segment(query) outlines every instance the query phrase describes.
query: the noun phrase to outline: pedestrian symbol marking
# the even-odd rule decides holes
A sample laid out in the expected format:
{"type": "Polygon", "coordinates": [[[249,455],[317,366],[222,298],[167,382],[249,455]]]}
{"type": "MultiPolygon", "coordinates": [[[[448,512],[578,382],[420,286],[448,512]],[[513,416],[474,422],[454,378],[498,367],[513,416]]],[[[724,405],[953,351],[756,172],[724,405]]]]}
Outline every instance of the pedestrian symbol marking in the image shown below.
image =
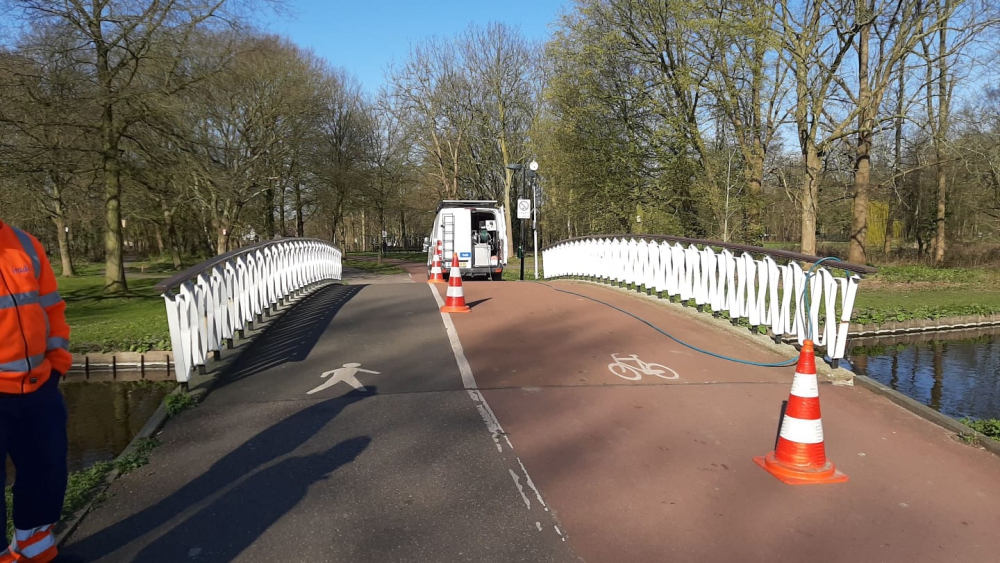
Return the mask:
{"type": "Polygon", "coordinates": [[[313,394],[333,386],[342,381],[361,391],[367,391],[365,387],[359,382],[355,375],[359,372],[373,374],[380,374],[380,372],[360,368],[361,363],[347,363],[341,368],[324,372],[320,375],[323,379],[329,376],[331,378],[319,386],[311,390],[306,394],[313,394]]]}

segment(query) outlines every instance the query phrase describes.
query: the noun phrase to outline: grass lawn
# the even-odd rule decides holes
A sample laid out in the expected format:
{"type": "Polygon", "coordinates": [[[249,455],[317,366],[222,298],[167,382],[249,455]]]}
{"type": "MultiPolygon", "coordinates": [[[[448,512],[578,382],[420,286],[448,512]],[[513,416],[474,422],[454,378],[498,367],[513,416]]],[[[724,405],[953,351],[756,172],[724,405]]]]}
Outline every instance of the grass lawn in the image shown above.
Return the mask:
{"type": "MultiPolygon", "coordinates": [[[[520,260],[515,256],[510,258],[508,263],[503,272],[503,280],[508,281],[520,281],[520,260]]],[[[524,281],[534,281],[534,255],[528,253],[525,258],[524,267],[524,281]]],[[[539,263],[539,281],[544,281],[543,274],[543,264],[539,263]]]]}
{"type": "Polygon", "coordinates": [[[104,280],[103,275],[83,275],[71,278],[57,278],[61,295],[67,303],[66,314],[71,330],[70,350],[76,353],[122,351],[141,351],[170,349],[165,303],[159,294],[153,290],[153,285],[166,276],[145,277],[128,280],[129,295],[121,297],[109,297],[102,294],[104,280]]]}
{"type": "MultiPolygon", "coordinates": [[[[388,259],[405,261],[410,262],[425,262],[427,258],[427,253],[418,251],[396,252],[385,253],[384,258],[388,259]]],[[[348,260],[360,258],[372,259],[377,258],[377,253],[373,252],[356,252],[344,254],[344,259],[348,260]]]]}
{"type": "Polygon", "coordinates": [[[1000,272],[984,268],[967,269],[963,268],[945,268],[939,269],[926,266],[881,266],[878,274],[866,278],[860,283],[854,314],[855,321],[864,324],[875,324],[885,321],[902,321],[914,319],[934,319],[953,316],[1000,313],[1000,272]]]}
{"type": "Polygon", "coordinates": [[[362,259],[351,257],[345,257],[342,261],[344,268],[352,268],[376,275],[401,274],[407,272],[403,268],[385,261],[381,264],[378,263],[376,257],[362,259]]]}

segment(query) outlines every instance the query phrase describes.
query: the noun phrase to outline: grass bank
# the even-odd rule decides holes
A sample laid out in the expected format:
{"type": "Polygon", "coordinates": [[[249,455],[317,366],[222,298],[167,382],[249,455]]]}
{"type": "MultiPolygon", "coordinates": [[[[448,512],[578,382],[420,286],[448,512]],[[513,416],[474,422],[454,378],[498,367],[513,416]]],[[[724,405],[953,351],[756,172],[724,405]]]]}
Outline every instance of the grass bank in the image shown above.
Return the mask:
{"type": "Polygon", "coordinates": [[[966,418],[961,420],[961,422],[992,439],[1000,441],[1000,419],[994,419],[974,420],[966,418]]]}
{"type": "Polygon", "coordinates": [[[916,265],[902,266],[880,266],[878,274],[866,278],[860,285],[853,315],[855,322],[862,324],[878,324],[891,321],[928,320],[967,315],[987,315],[1000,313],[1000,271],[984,268],[938,268],[916,265]]]}
{"type": "Polygon", "coordinates": [[[71,329],[70,350],[75,353],[126,351],[144,352],[151,350],[165,350],[170,348],[169,337],[164,301],[153,288],[158,281],[167,277],[167,273],[127,273],[129,292],[123,296],[107,296],[103,294],[104,278],[101,269],[95,265],[85,265],[78,268],[80,275],[70,278],[57,277],[59,290],[67,305],[66,316],[71,329]]]}

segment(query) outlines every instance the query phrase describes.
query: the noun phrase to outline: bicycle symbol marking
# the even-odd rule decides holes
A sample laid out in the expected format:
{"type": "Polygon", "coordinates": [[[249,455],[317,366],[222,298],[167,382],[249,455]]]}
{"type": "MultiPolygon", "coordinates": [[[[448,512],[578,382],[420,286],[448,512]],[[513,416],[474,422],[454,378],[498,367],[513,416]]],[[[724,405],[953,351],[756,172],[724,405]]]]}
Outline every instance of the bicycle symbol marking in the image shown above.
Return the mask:
{"type": "Polygon", "coordinates": [[[641,379],[643,375],[650,375],[659,377],[663,379],[672,380],[679,378],[679,374],[672,369],[661,364],[655,363],[646,363],[639,359],[635,353],[629,356],[620,356],[617,354],[612,354],[612,358],[614,362],[608,365],[608,369],[615,375],[621,378],[632,381],[636,381],[641,379]],[[632,375],[628,375],[630,371],[632,375]]]}

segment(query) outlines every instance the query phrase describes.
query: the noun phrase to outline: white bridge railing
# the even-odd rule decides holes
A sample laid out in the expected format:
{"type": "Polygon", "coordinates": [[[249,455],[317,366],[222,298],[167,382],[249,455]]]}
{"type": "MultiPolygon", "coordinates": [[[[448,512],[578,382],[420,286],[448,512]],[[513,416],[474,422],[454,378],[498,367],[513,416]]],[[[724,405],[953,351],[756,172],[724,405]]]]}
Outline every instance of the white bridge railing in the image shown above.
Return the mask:
{"type": "Polygon", "coordinates": [[[328,242],[310,239],[283,239],[235,250],[208,260],[156,285],[165,300],[177,382],[188,382],[195,367],[205,366],[211,355],[217,357],[225,343],[244,330],[252,327],[252,323],[293,293],[313,283],[324,280],[340,280],[342,271],[342,252],[328,242]]]}
{"type": "Polygon", "coordinates": [[[841,262],[824,262],[813,270],[808,283],[809,309],[807,313],[804,301],[808,268],[804,270],[797,261],[817,264],[819,257],[743,245],[667,236],[611,235],[567,240],[548,247],[542,251],[545,278],[570,277],[596,278],[607,283],[630,284],[673,297],[678,296],[683,303],[692,300],[701,309],[708,305],[713,313],[727,312],[731,320],[744,319],[753,327],[765,326],[776,339],[793,338],[801,344],[808,336],[835,361],[844,358],[850,320],[861,274],[876,272],[874,268],[841,262]],[[845,272],[841,277],[833,274],[837,269],[845,272]]]}

